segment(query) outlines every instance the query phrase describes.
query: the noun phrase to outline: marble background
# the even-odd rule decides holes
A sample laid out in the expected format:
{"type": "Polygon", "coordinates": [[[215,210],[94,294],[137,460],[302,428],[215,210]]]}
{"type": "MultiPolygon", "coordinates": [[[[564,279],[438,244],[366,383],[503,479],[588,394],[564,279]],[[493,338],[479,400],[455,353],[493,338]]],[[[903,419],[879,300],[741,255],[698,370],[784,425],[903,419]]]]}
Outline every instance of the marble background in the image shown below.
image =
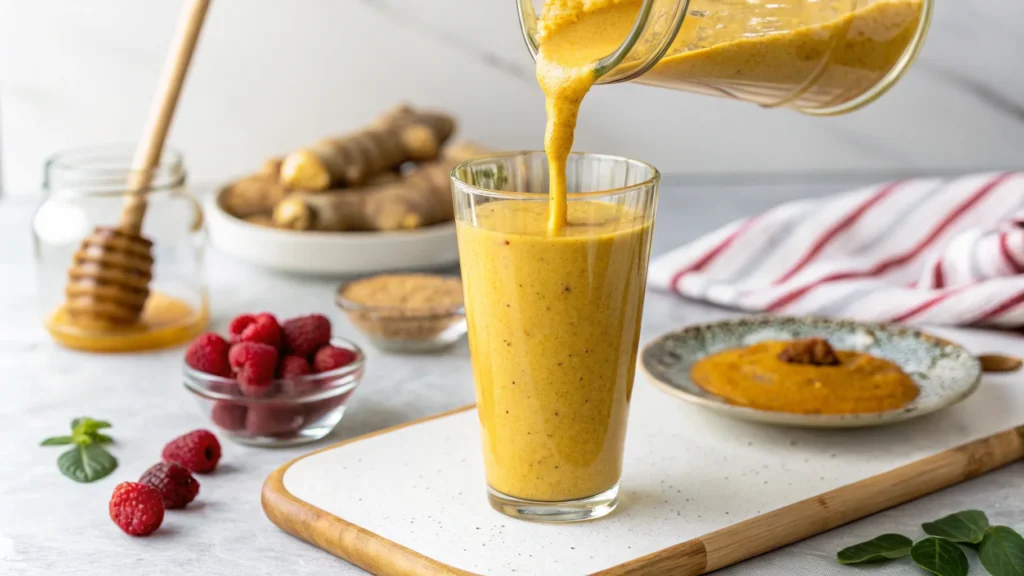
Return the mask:
{"type": "MultiPolygon", "coordinates": [[[[254,168],[265,156],[361,125],[381,109],[401,100],[453,110],[462,120],[462,135],[499,148],[535,148],[541,144],[543,108],[528,54],[522,45],[513,0],[217,0],[213,6],[171,137],[172,145],[184,151],[194,179],[216,181],[254,168]]],[[[694,175],[856,171],[949,172],[1024,165],[1024,34],[1024,4],[1018,0],[936,1],[935,20],[921,59],[887,97],[859,113],[826,120],[784,111],[765,111],[749,105],[631,85],[599,88],[587,101],[581,117],[577,148],[630,155],[653,162],[666,172],[694,175]]],[[[179,0],[0,0],[0,147],[5,195],[37,192],[44,158],[58,149],[87,144],[134,141],[140,132],[180,4],[179,0]]]]}

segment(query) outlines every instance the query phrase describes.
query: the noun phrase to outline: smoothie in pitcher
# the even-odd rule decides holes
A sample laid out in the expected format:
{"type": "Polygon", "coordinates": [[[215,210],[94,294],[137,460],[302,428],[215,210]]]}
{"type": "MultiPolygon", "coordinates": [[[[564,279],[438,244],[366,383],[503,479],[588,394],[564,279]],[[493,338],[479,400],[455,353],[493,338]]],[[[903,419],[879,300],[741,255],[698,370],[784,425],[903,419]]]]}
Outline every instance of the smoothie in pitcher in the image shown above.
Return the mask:
{"type": "MultiPolygon", "coordinates": [[[[832,109],[864,96],[911,55],[924,13],[923,0],[834,0],[779,2],[752,0],[690,0],[689,12],[666,55],[636,81],[642,83],[740,99],[771,107],[793,107],[809,112],[832,109]]],[[[554,234],[564,220],[564,165],[573,143],[573,134],[582,100],[597,79],[594,68],[598,60],[614,52],[628,35],[641,8],[641,0],[546,0],[538,27],[537,77],[546,97],[547,124],[544,145],[550,161],[551,201],[549,228],[554,234]]]]}
{"type": "Polygon", "coordinates": [[[619,205],[594,201],[569,201],[565,222],[558,235],[549,235],[547,202],[504,200],[476,207],[476,223],[459,222],[458,232],[472,358],[488,483],[492,489],[516,498],[540,501],[563,501],[591,497],[615,486],[620,476],[628,406],[633,381],[651,235],[651,216],[619,205]]]}

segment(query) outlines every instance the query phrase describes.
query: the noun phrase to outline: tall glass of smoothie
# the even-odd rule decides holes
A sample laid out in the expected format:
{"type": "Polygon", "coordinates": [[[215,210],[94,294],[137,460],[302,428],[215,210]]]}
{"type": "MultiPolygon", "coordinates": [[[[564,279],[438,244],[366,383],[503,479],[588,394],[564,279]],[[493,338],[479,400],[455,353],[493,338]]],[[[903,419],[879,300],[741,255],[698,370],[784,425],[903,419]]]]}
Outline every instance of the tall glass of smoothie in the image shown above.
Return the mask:
{"type": "Polygon", "coordinates": [[[604,155],[570,154],[566,173],[567,197],[565,225],[555,232],[548,227],[548,165],[544,152],[517,152],[474,159],[453,170],[453,190],[469,338],[490,505],[512,517],[551,522],[587,520],[608,514],[616,507],[630,399],[633,383],[659,177],[656,168],[642,162],[604,155]]]}

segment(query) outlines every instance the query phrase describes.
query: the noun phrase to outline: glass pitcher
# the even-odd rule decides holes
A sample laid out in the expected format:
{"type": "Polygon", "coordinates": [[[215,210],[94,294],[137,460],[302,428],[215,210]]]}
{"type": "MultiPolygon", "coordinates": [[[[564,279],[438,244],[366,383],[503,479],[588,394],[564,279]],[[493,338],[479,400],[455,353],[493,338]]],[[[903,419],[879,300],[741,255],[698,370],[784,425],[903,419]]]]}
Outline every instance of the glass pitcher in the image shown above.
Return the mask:
{"type": "Polygon", "coordinates": [[[631,81],[697,93],[733,98],[769,107],[787,107],[818,116],[846,113],[875,100],[897,81],[916,56],[927,33],[934,0],[551,0],[539,22],[533,0],[517,0],[524,37],[534,59],[544,45],[581,61],[593,62],[598,84],[631,81]]]}

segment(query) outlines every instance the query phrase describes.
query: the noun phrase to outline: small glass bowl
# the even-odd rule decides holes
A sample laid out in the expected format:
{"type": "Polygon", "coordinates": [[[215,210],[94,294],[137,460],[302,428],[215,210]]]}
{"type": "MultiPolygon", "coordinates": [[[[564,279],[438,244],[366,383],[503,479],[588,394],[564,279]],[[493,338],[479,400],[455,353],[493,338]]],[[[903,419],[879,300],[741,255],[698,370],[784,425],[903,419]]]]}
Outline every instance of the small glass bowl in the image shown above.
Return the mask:
{"type": "Polygon", "coordinates": [[[316,441],[328,435],[342,419],[348,400],[364,376],[365,356],[357,345],[347,340],[335,337],[331,341],[331,345],[350,350],[356,354],[356,359],[349,365],[330,371],[289,379],[276,379],[267,394],[261,397],[244,396],[237,381],[196,370],[184,364],[184,386],[194,394],[203,413],[209,417],[216,428],[233,440],[243,444],[265,447],[291,446],[316,441]]]}
{"type": "Polygon", "coordinates": [[[341,295],[347,285],[342,285],[336,293],[336,305],[345,312],[350,322],[369,338],[372,344],[381,350],[400,353],[425,353],[447,348],[459,341],[467,333],[467,328],[464,305],[451,308],[419,308],[373,306],[356,303],[341,295]]]}

